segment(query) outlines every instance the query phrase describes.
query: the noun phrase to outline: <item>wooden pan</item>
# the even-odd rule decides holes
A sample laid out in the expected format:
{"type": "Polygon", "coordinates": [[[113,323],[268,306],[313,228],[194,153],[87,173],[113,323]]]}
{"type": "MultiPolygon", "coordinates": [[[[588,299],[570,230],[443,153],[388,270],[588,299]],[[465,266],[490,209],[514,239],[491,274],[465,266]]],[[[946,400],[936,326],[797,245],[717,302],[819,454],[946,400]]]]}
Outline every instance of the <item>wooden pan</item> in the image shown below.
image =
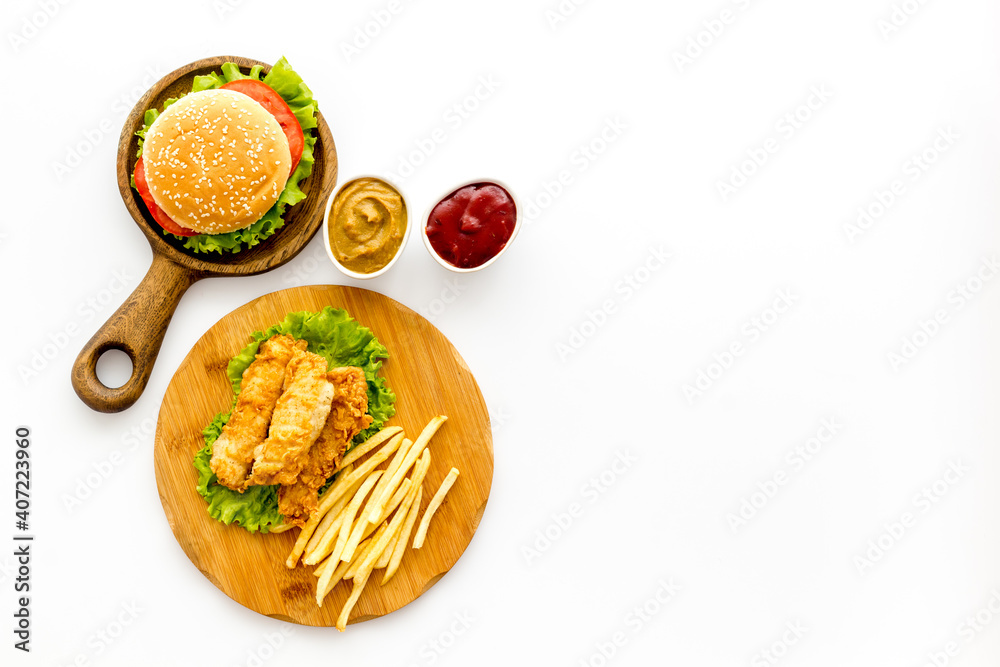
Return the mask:
{"type": "Polygon", "coordinates": [[[253,248],[225,254],[195,254],[183,248],[183,242],[164,235],[129,182],[137,160],[138,140],[134,133],[142,127],[145,110],[160,107],[165,100],[191,91],[194,77],[216,71],[226,62],[234,62],[247,74],[254,65],[261,65],[266,73],[271,67],[259,61],[233,56],[218,56],[197,61],[180,68],[162,78],[139,100],[127,118],[120,137],[117,164],[118,187],[127,209],[149,242],[153,253],[152,266],[137,288],[82,349],[72,368],[72,384],[77,394],[89,407],[102,412],[118,412],[134,404],[145,388],[169,322],[182,295],[196,281],[206,277],[254,275],[281,266],[301,251],[321,226],[325,204],[337,181],[338,164],[334,141],[322,114],[317,112],[317,141],[314,148],[315,163],[312,174],[299,185],[308,197],[294,206],[286,208],[283,228],[253,248]],[[119,388],[107,388],[96,376],[97,359],[108,349],[123,350],[134,366],[129,380],[119,388]]]}
{"type": "Polygon", "coordinates": [[[469,544],[482,518],[492,483],[494,465],[491,428],[487,408],[472,373],[451,343],[428,320],[386,296],[356,287],[310,286],[288,289],[265,295],[227,314],[198,340],[177,370],[166,391],[158,419],[153,453],[158,491],[166,518],[180,546],[196,567],[217,587],[238,603],[270,617],[312,626],[333,626],[352,588],[342,581],[328,595],[322,608],[315,605],[316,578],[310,565],[288,569],[284,563],[298,535],[298,528],[279,534],[252,534],[235,525],[227,526],[209,517],[206,503],[196,490],[198,476],[192,460],[205,443],[201,432],[217,413],[232,406],[232,390],[225,371],[229,360],[250,341],[250,334],[281,321],[288,313],[301,310],[317,311],[328,305],[345,308],[360,324],[369,327],[390,352],[381,372],[396,395],[396,414],[387,425],[401,425],[412,440],[433,416],[441,414],[449,417],[431,441],[431,465],[424,482],[423,509],[452,466],[461,472],[432,521],[422,549],[408,549],[394,578],[381,587],[382,570],[375,570],[349,618],[350,624],[383,615],[412,602],[448,572],[469,544]]]}

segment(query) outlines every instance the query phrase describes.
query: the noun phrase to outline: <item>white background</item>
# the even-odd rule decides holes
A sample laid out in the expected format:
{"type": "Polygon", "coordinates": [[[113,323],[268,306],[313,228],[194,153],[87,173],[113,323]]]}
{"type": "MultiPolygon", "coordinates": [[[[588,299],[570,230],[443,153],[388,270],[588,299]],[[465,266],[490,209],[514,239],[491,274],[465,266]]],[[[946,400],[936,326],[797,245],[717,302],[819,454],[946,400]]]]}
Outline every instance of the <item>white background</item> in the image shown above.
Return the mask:
{"type": "Polygon", "coordinates": [[[485,3],[438,0],[389,4],[202,0],[161,3],[8,0],[2,10],[4,216],[0,220],[0,266],[4,288],[0,539],[13,536],[13,428],[33,428],[32,654],[13,651],[13,548],[0,548],[0,663],[39,665],[246,665],[263,664],[437,665],[500,664],[631,665],[996,666],[1000,653],[1000,511],[998,438],[1000,282],[985,263],[999,257],[998,7],[987,0],[763,1],[587,2],[560,17],[558,1],[485,3]],[[518,193],[529,220],[501,262],[458,283],[414,241],[390,274],[365,284],[432,318],[474,369],[492,414],[496,465],[490,502],[477,535],[454,569],[422,598],[386,617],[337,631],[293,626],[258,615],[227,598],[196,570],[174,540],[158,501],[152,463],[153,428],[166,385],[193,343],[223,315],[259,295],[300,284],[351,284],[326,259],[319,236],[288,266],[254,278],[202,280],[182,298],[143,397],[117,416],[91,412],[70,389],[69,368],[82,345],[138,284],[152,256],[117,194],[114,166],[118,134],[130,107],[155,79],[192,60],[226,53],[273,61],[285,54],[314,92],[336,140],[342,181],[365,172],[398,173],[402,159],[422,163],[401,185],[417,211],[457,183],[478,177],[502,178],[518,193]],[[793,453],[816,435],[825,419],[839,426],[808,462],[793,453]],[[895,180],[900,192],[867,228],[851,230],[861,207],[877,212],[895,180]],[[413,152],[437,127],[446,135],[429,156],[413,152]],[[719,191],[737,169],[753,175],[725,198],[719,191]],[[794,304],[778,317],[768,309],[783,291],[794,304]],[[671,253],[669,262],[646,269],[652,250],[671,253]],[[366,25],[374,37],[345,53],[366,25]],[[456,123],[455,104],[477,107],[456,123]],[[684,393],[703,373],[701,396],[684,393]],[[904,338],[921,346],[903,358],[904,338]],[[927,152],[926,171],[911,161],[927,152]]]}

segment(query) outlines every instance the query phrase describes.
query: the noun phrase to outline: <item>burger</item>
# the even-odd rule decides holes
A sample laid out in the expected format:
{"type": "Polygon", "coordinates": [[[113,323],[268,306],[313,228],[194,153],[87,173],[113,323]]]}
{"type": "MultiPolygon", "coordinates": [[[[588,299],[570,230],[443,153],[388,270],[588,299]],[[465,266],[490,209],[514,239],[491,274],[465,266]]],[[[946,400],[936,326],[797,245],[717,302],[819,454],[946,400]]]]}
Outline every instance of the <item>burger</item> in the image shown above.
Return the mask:
{"type": "Polygon", "coordinates": [[[235,252],[258,243],[282,227],[284,208],[306,198],[298,183],[312,172],[314,137],[305,133],[317,124],[311,93],[282,59],[262,81],[257,67],[246,76],[234,64],[226,63],[221,72],[196,78],[193,91],[175,100],[168,100],[162,111],[150,110],[146,114],[138,160],[133,175],[134,185],[157,225],[195,252],[235,252]],[[279,89],[285,92],[300,110],[294,111],[279,89]],[[269,79],[282,85],[277,89],[268,84],[269,79]]]}

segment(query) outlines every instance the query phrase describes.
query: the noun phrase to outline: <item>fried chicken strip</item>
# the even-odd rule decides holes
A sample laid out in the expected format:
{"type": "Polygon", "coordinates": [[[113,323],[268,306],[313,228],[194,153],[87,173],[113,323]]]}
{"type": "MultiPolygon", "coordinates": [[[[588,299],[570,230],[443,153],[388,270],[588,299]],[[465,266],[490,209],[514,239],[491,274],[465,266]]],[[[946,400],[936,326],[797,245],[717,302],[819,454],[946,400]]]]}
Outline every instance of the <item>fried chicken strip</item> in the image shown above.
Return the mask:
{"type": "Polygon", "coordinates": [[[334,386],[327,378],[327,362],[324,357],[307,351],[296,350],[287,367],[283,389],[275,406],[267,438],[255,450],[252,470],[248,485],[293,484],[308,459],[309,450],[320,434],[329,414],[334,393],[334,386]]]}
{"type": "Polygon", "coordinates": [[[220,484],[235,490],[242,491],[251,468],[254,451],[265,439],[275,406],[284,384],[287,365],[300,345],[289,335],[277,335],[260,344],[256,357],[243,373],[241,388],[230,418],[219,437],[214,443],[210,467],[217,476],[220,484]]]}
{"type": "Polygon", "coordinates": [[[285,522],[302,526],[317,509],[318,491],[339,466],[349,444],[356,435],[371,425],[372,417],[366,413],[368,408],[367,383],[362,369],[355,367],[333,368],[327,375],[327,379],[336,387],[329,416],[319,437],[309,450],[308,459],[294,484],[281,486],[278,493],[279,509],[285,518],[285,522]]]}

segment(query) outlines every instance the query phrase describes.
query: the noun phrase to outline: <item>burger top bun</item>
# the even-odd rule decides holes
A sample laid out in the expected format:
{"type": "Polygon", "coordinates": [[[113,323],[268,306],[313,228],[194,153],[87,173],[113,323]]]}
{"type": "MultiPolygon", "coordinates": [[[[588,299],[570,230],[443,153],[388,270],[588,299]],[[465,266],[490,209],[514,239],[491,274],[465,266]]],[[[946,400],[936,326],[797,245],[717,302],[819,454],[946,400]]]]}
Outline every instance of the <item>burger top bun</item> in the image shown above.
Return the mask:
{"type": "Polygon", "coordinates": [[[273,116],[249,96],[233,91],[220,89],[196,92],[185,95],[164,110],[147,130],[142,151],[147,182],[154,201],[177,223],[200,233],[217,234],[244,228],[256,221],[273,206],[289,178],[291,159],[286,136],[273,116]]]}

